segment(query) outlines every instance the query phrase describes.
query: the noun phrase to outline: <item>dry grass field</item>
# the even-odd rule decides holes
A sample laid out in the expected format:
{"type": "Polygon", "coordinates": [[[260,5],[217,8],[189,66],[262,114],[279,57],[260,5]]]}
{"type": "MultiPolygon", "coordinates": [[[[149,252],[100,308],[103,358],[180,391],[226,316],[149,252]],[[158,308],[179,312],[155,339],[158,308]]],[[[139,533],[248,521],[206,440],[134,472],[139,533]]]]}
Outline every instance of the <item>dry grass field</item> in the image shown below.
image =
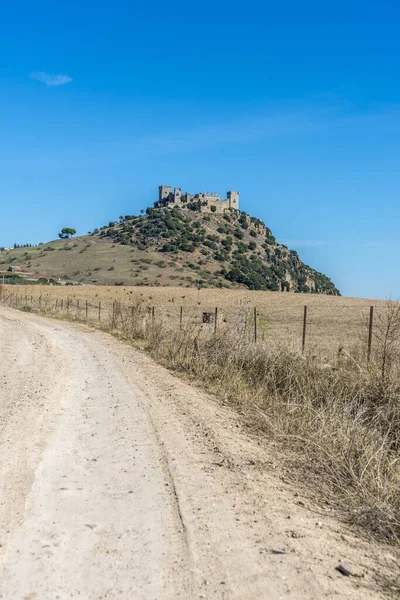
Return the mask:
{"type": "Polygon", "coordinates": [[[114,243],[108,239],[94,238],[87,235],[67,240],[58,240],[30,248],[18,248],[0,253],[0,271],[7,269],[8,265],[20,265],[23,271],[35,278],[44,277],[95,285],[112,285],[122,282],[126,285],[154,285],[167,286],[174,282],[178,286],[194,285],[199,278],[198,272],[189,266],[194,259],[186,255],[168,256],[156,251],[141,251],[133,247],[114,243]]]}
{"type": "Polygon", "coordinates": [[[99,316],[96,308],[101,301],[102,315],[110,314],[114,300],[128,306],[142,302],[150,308],[155,306],[155,320],[160,319],[179,327],[180,307],[183,307],[183,322],[201,324],[203,312],[211,312],[213,319],[216,306],[218,309],[218,327],[228,329],[235,326],[239,314],[247,313],[247,326],[253,327],[253,307],[257,308],[258,337],[260,341],[286,343],[295,350],[300,349],[302,340],[303,318],[304,305],[307,305],[307,334],[306,343],[309,350],[323,353],[327,360],[334,360],[340,348],[344,350],[351,350],[361,339],[365,340],[367,333],[370,305],[375,307],[375,321],[385,311],[386,301],[334,296],[240,290],[181,288],[177,287],[69,286],[9,286],[10,293],[37,298],[41,296],[44,304],[64,300],[64,307],[70,298],[69,310],[76,311],[78,299],[79,311],[83,311],[83,305],[87,300],[89,304],[89,318],[99,316]]]}

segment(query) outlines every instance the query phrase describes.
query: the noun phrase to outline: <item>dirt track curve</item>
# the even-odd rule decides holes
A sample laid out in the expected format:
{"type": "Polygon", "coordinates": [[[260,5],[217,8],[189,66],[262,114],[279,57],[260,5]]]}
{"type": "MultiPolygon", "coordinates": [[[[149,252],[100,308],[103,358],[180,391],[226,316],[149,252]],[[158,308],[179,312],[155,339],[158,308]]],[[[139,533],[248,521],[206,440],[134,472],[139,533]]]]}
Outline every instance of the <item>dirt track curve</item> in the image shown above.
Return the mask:
{"type": "Polygon", "coordinates": [[[350,534],[325,511],[309,506],[289,485],[272,476],[267,452],[239,428],[234,413],[204,393],[178,379],[147,356],[102,333],[82,326],[59,322],[0,308],[0,598],[24,600],[104,599],[155,600],[211,598],[216,599],[261,599],[382,598],[373,568],[377,550],[350,534]],[[351,563],[366,576],[360,579],[343,577],[334,570],[340,558],[351,563]]]}

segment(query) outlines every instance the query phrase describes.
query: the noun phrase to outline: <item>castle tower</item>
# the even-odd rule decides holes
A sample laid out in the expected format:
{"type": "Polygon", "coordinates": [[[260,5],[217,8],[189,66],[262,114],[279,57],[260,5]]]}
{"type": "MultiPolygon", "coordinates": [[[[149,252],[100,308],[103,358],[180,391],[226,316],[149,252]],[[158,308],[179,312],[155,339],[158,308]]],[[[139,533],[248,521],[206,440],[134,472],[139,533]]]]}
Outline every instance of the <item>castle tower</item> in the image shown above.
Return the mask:
{"type": "Polygon", "coordinates": [[[239,192],[235,191],[228,191],[227,193],[227,197],[229,208],[233,208],[234,209],[239,210],[239,192]]]}
{"type": "Polygon", "coordinates": [[[159,186],[159,201],[167,200],[169,197],[171,193],[171,186],[166,186],[163,185],[159,186]]]}
{"type": "Polygon", "coordinates": [[[181,195],[182,197],[182,193],[181,188],[174,188],[174,202],[180,204],[182,200],[181,195]]]}

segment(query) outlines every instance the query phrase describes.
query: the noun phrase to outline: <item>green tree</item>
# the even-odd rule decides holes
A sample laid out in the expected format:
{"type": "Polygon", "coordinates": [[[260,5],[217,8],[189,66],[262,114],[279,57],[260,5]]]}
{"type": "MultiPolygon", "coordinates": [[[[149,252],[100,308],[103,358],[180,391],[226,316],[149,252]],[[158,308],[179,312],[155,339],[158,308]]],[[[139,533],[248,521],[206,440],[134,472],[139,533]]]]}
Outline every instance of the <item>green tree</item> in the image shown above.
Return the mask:
{"type": "Polygon", "coordinates": [[[72,228],[63,228],[59,234],[58,235],[60,239],[67,239],[71,237],[76,234],[76,229],[72,228]]]}

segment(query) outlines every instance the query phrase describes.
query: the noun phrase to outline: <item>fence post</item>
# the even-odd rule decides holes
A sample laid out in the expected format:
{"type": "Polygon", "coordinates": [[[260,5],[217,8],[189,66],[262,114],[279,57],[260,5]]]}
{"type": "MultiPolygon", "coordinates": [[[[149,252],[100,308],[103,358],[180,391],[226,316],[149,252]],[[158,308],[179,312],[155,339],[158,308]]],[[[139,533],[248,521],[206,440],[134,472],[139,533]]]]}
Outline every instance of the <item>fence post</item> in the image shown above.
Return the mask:
{"type": "Polygon", "coordinates": [[[368,344],[367,357],[367,362],[369,365],[371,353],[372,339],[373,322],[374,308],[373,306],[370,307],[369,326],[368,344]]]}
{"type": "Polygon", "coordinates": [[[88,302],[86,299],[85,310],[85,316],[87,320],[88,317],[88,302]]]}
{"type": "Polygon", "coordinates": [[[214,326],[214,334],[218,333],[217,332],[218,322],[218,307],[215,308],[214,326]]]}
{"type": "Polygon", "coordinates": [[[58,299],[56,299],[55,306],[56,310],[58,307],[58,299]]]}
{"type": "Polygon", "coordinates": [[[113,301],[112,310],[112,324],[114,327],[115,321],[115,301],[113,301]]]}
{"type": "Polygon", "coordinates": [[[152,321],[152,325],[154,325],[155,317],[155,308],[153,305],[151,311],[152,321]]]}
{"type": "Polygon", "coordinates": [[[257,343],[257,309],[258,308],[254,307],[254,342],[257,343]]]}
{"type": "Polygon", "coordinates": [[[302,343],[302,353],[304,353],[305,347],[306,338],[307,318],[307,307],[306,305],[304,306],[303,323],[302,343]]]}
{"type": "Polygon", "coordinates": [[[61,310],[63,310],[63,297],[61,300],[61,310]]]}
{"type": "Polygon", "coordinates": [[[67,298],[67,312],[69,312],[69,308],[70,302],[69,298],[67,298]]]}
{"type": "Polygon", "coordinates": [[[101,302],[99,302],[98,313],[98,319],[100,322],[101,318],[101,302]]]}
{"type": "Polygon", "coordinates": [[[183,320],[183,306],[181,306],[180,309],[180,330],[182,330],[183,320]]]}
{"type": "Polygon", "coordinates": [[[79,311],[80,307],[80,301],[78,298],[77,303],[77,311],[79,311]]]}

